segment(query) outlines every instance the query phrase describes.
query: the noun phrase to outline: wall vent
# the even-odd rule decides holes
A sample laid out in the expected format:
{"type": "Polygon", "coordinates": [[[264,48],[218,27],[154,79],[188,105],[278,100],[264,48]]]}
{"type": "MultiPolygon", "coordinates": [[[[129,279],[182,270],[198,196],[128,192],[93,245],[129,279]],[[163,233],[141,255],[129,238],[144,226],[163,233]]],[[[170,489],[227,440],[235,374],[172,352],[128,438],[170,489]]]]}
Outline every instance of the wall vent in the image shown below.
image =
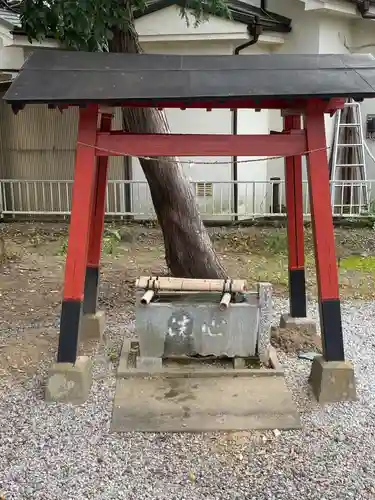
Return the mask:
{"type": "Polygon", "coordinates": [[[213,196],[213,184],[209,182],[197,182],[196,185],[196,196],[199,197],[204,197],[204,198],[213,196]]]}

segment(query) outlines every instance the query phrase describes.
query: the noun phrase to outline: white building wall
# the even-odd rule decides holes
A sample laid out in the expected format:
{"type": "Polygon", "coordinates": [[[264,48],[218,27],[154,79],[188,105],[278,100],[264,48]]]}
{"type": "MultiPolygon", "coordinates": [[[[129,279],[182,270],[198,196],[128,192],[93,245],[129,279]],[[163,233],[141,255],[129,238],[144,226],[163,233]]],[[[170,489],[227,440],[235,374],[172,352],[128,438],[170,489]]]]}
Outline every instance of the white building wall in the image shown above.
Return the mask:
{"type": "MultiPolygon", "coordinates": [[[[287,36],[284,44],[276,49],[276,53],[315,53],[322,54],[371,53],[375,56],[375,22],[357,17],[346,16],[331,12],[319,10],[315,11],[305,11],[303,2],[296,0],[286,0],[282,2],[275,0],[269,0],[268,8],[278,13],[292,18],[292,32],[287,36]]],[[[269,178],[277,176],[284,179],[284,160],[269,161],[267,176],[269,178]]],[[[366,114],[375,114],[375,99],[365,100],[361,106],[364,130],[366,123],[366,114]]],[[[334,118],[325,115],[327,146],[331,146],[334,132],[334,118]]],[[[282,130],[282,121],[278,111],[270,111],[270,130],[282,130]]],[[[375,163],[368,155],[366,164],[368,179],[375,179],[375,163]]],[[[366,143],[375,158],[375,140],[367,140],[366,143]]],[[[306,180],[306,163],[303,159],[303,175],[306,180]]],[[[329,158],[330,151],[326,151],[329,158]]]]}
{"type": "MultiPolygon", "coordinates": [[[[195,29],[192,22],[189,26],[179,16],[179,10],[175,7],[170,7],[139,19],[136,26],[145,52],[150,53],[193,55],[232,55],[235,47],[249,40],[245,25],[216,18],[212,18],[195,29]],[[189,41],[178,41],[181,36],[190,37],[189,41]],[[158,41],[171,36],[175,39],[158,41]],[[161,33],[159,27],[163,26],[161,33]]],[[[200,207],[205,211],[227,214],[232,213],[233,188],[227,183],[232,180],[232,157],[185,157],[181,159],[186,173],[192,181],[223,182],[214,187],[213,198],[197,198],[200,207]],[[198,164],[207,161],[206,165],[198,164]],[[221,164],[213,164],[214,160],[221,164]]],[[[203,134],[207,133],[218,134],[229,134],[233,133],[232,113],[229,109],[207,111],[203,110],[190,110],[166,109],[166,116],[172,133],[203,134]]],[[[268,133],[268,110],[257,114],[252,110],[239,110],[238,115],[238,134],[268,133]]],[[[261,211],[262,207],[264,186],[259,183],[254,191],[243,185],[239,185],[239,211],[243,213],[249,210],[261,211]]],[[[267,177],[267,162],[242,163],[249,158],[238,157],[238,181],[265,181],[267,177]]],[[[138,188],[134,187],[134,210],[149,214],[151,210],[151,203],[146,196],[146,189],[139,197],[138,188]]],[[[261,53],[269,53],[268,44],[262,42],[246,49],[240,54],[261,53]]],[[[135,157],[132,161],[134,180],[145,180],[138,160],[135,157]]]]}
{"type": "MultiPolygon", "coordinates": [[[[286,0],[282,2],[278,0],[269,0],[268,8],[276,13],[286,16],[292,19],[292,31],[287,36],[283,45],[275,49],[273,53],[288,54],[315,54],[319,52],[319,17],[316,12],[306,12],[304,9],[304,4],[298,0],[286,0]]],[[[278,177],[284,180],[284,160],[269,160],[268,167],[267,178],[278,177]]],[[[269,130],[281,131],[283,127],[280,111],[273,109],[270,113],[269,130]]],[[[305,161],[303,158],[303,177],[306,178],[306,170],[305,161]]]]}
{"type": "Polygon", "coordinates": [[[318,53],[319,41],[317,35],[317,24],[318,16],[315,11],[304,11],[304,4],[298,0],[268,0],[267,7],[269,10],[292,19],[292,31],[285,37],[285,41],[282,47],[276,49],[277,52],[284,53],[318,53]]]}
{"type": "MultiPolygon", "coordinates": [[[[212,198],[204,197],[196,199],[204,211],[221,210],[225,213],[231,212],[231,190],[227,184],[231,179],[231,157],[181,157],[181,162],[186,173],[192,181],[207,181],[226,182],[221,186],[223,191],[219,192],[220,186],[218,186],[212,198]],[[197,162],[212,162],[219,161],[220,165],[210,164],[197,164],[197,162]],[[208,205],[216,204],[212,207],[208,205]]],[[[226,109],[208,111],[199,109],[191,110],[167,109],[165,113],[171,132],[185,134],[202,134],[206,133],[219,134],[232,134],[231,111],[226,109]]],[[[143,43],[143,49],[148,53],[179,54],[189,55],[216,54],[230,54],[230,45],[226,42],[206,42],[194,41],[187,43],[180,42],[150,43],[143,43]]],[[[138,196],[138,191],[134,192],[133,201],[135,212],[151,213],[152,209],[151,201],[146,195],[147,187],[142,196],[138,196]]],[[[146,180],[137,158],[132,158],[133,180],[146,180]]]]}
{"type": "Polygon", "coordinates": [[[2,40],[0,39],[0,70],[13,69],[20,69],[23,64],[25,59],[24,56],[24,49],[17,47],[4,47],[2,40]]]}
{"type": "MultiPolygon", "coordinates": [[[[349,53],[348,49],[345,46],[345,39],[351,44],[351,18],[339,18],[331,14],[327,15],[321,15],[319,25],[319,53],[322,54],[328,53],[333,54],[344,54],[349,53]]],[[[334,132],[335,118],[325,114],[326,134],[327,147],[329,147],[333,144],[334,132]]],[[[328,150],[328,159],[330,155],[330,150],[328,150]]]]}
{"type": "MultiPolygon", "coordinates": [[[[260,157],[238,157],[238,164],[237,171],[239,184],[238,191],[238,210],[241,219],[241,214],[258,213],[264,212],[269,198],[267,186],[264,182],[267,180],[268,162],[260,157]]],[[[263,110],[259,112],[252,110],[238,110],[237,121],[237,134],[269,134],[269,110],[263,110]]],[[[243,50],[239,56],[243,55],[269,53],[269,49],[257,45],[253,45],[243,50]]]]}
{"type": "MultiPolygon", "coordinates": [[[[358,20],[353,23],[351,32],[350,45],[347,43],[351,52],[364,53],[372,53],[375,57],[375,21],[367,20],[358,20]]],[[[366,131],[366,118],[368,114],[375,114],[375,99],[366,99],[361,106],[362,110],[362,116],[364,131],[366,131]]],[[[367,173],[368,179],[372,180],[375,179],[375,163],[371,156],[367,155],[366,159],[367,173]]],[[[367,139],[366,143],[373,157],[375,158],[375,139],[367,139]]]]}

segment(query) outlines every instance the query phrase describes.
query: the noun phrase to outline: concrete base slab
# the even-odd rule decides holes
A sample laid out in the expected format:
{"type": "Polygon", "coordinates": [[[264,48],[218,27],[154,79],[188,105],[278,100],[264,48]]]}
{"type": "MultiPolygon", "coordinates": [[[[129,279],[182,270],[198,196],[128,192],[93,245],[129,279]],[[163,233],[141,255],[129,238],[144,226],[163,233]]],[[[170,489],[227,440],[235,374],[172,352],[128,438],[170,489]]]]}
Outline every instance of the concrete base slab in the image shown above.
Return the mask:
{"type": "Polygon", "coordinates": [[[90,358],[86,356],[82,356],[77,358],[75,365],[68,363],[57,363],[53,364],[49,371],[47,384],[45,392],[45,400],[48,402],[58,402],[69,403],[77,405],[82,404],[88,399],[92,383],[92,362],[90,358]]]}
{"type": "Polygon", "coordinates": [[[150,357],[143,357],[141,356],[136,358],[136,367],[138,370],[151,371],[149,372],[160,371],[162,368],[162,358],[150,357]]]}
{"type": "Polygon", "coordinates": [[[270,368],[251,369],[216,368],[212,365],[206,367],[174,363],[170,366],[164,365],[158,370],[140,369],[136,352],[132,353],[131,342],[126,340],[124,343],[117,374],[117,382],[111,429],[115,432],[143,431],[148,432],[183,432],[236,431],[256,429],[293,429],[301,426],[298,412],[286,385],[282,368],[278,362],[275,350],[272,348],[269,363],[270,368]]]}
{"type": "Polygon", "coordinates": [[[312,335],[316,335],[317,331],[316,322],[309,318],[296,318],[292,317],[288,314],[283,314],[280,318],[280,325],[279,323],[280,328],[290,329],[295,330],[302,330],[311,334],[312,335]]]}
{"type": "Polygon", "coordinates": [[[105,326],[105,315],[104,311],[99,311],[94,314],[86,314],[82,315],[81,323],[80,328],[80,340],[84,341],[87,340],[103,340],[104,336],[105,326]]]}
{"type": "Polygon", "coordinates": [[[134,431],[153,432],[188,432],[241,431],[255,429],[291,429],[300,428],[300,419],[290,394],[282,377],[205,377],[203,373],[200,377],[157,377],[118,379],[115,398],[111,429],[115,432],[130,432],[134,431]]]}
{"type": "Polygon", "coordinates": [[[313,359],[309,380],[311,386],[314,394],[319,403],[324,404],[345,401],[356,401],[356,386],[355,382],[354,369],[351,363],[347,361],[336,362],[330,361],[325,361],[322,356],[318,356],[313,359]]]}

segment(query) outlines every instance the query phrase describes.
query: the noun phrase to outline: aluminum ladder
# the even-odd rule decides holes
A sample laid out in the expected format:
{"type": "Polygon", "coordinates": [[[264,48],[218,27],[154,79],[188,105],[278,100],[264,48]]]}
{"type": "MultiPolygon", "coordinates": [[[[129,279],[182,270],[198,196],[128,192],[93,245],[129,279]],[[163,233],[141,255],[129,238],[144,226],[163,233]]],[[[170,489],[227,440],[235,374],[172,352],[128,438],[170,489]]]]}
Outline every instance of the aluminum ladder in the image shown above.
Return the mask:
{"type": "Polygon", "coordinates": [[[331,168],[331,202],[333,215],[358,214],[369,210],[369,196],[367,180],[365,150],[365,143],[360,103],[351,100],[345,104],[343,111],[338,109],[336,117],[335,130],[331,168]]]}

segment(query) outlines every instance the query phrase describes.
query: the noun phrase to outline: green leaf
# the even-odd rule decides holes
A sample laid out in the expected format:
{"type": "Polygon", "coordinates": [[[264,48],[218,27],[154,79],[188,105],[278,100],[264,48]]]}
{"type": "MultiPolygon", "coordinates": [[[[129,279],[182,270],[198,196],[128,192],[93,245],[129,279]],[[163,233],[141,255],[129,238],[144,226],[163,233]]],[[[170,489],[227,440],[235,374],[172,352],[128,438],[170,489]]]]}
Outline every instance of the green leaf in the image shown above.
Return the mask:
{"type": "MultiPolygon", "coordinates": [[[[132,28],[133,22],[132,16],[134,11],[142,12],[147,6],[147,0],[50,0],[46,2],[42,0],[24,0],[20,9],[20,17],[22,28],[25,32],[29,41],[36,40],[40,41],[50,35],[68,47],[78,50],[94,51],[105,50],[108,46],[108,41],[112,40],[114,30],[120,30],[125,31],[132,28]]],[[[210,14],[226,17],[230,17],[227,0],[187,0],[181,10],[181,16],[189,23],[187,12],[193,14],[195,26],[208,19],[210,14]]]]}

